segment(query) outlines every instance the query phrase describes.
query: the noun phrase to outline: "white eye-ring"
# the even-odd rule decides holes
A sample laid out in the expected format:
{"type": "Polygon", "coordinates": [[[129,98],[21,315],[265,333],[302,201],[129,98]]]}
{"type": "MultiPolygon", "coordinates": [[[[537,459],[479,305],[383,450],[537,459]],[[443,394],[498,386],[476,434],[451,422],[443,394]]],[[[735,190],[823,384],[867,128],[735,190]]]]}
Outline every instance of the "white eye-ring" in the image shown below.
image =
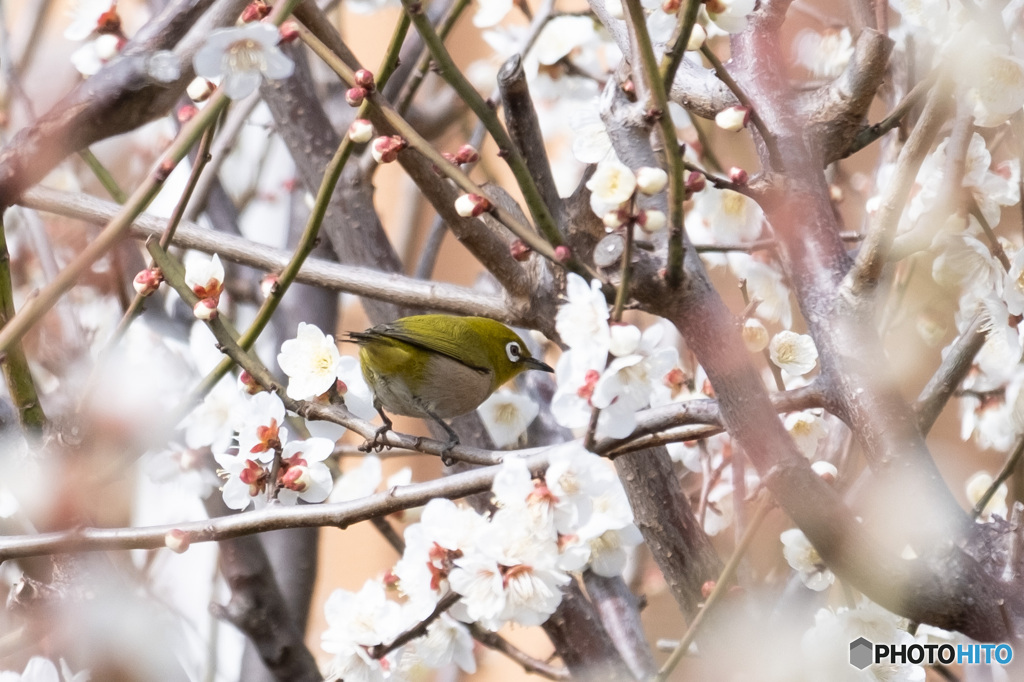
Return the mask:
{"type": "Polygon", "coordinates": [[[515,342],[509,342],[505,348],[507,356],[511,362],[515,363],[521,360],[521,349],[519,343],[515,342]]]}

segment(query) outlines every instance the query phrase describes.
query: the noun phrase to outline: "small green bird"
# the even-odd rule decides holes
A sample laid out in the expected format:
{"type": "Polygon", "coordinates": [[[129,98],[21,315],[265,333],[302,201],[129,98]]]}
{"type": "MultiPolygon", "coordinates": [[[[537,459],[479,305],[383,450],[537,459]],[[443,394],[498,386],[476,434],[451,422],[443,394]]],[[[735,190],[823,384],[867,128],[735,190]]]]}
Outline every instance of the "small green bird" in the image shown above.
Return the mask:
{"type": "Polygon", "coordinates": [[[450,449],[459,443],[458,435],[444,420],[470,412],[479,406],[500,386],[525,370],[534,369],[553,372],[551,367],[532,356],[522,339],[505,325],[487,318],[432,314],[407,317],[360,332],[348,333],[348,339],[360,345],[359,356],[362,372],[374,395],[374,404],[384,423],[375,436],[372,446],[378,446],[378,439],[392,427],[392,422],[384,412],[384,408],[396,414],[431,419],[442,426],[450,437],[445,449],[450,449]]]}

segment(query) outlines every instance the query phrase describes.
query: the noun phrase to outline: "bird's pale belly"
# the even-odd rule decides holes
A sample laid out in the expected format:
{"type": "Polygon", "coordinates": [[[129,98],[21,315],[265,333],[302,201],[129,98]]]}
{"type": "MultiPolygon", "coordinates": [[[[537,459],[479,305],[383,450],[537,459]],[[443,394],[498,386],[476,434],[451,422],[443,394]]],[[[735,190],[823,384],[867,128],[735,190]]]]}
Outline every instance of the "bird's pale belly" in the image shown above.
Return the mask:
{"type": "Polygon", "coordinates": [[[439,418],[446,419],[471,412],[490,395],[492,377],[490,372],[480,372],[444,356],[437,355],[431,358],[415,393],[402,377],[377,375],[370,381],[373,391],[385,409],[399,415],[429,418],[431,412],[439,418]],[[429,401],[422,396],[430,396],[429,401]]]}

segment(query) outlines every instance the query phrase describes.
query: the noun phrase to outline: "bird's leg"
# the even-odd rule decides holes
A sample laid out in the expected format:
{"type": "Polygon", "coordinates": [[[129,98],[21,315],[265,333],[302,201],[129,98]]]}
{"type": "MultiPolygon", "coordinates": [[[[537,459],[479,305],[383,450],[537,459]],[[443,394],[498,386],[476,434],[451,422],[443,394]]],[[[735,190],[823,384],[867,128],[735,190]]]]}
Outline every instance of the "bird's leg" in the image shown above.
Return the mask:
{"type": "Polygon", "coordinates": [[[445,430],[449,437],[449,439],[442,449],[441,454],[442,463],[447,466],[451,466],[455,461],[450,455],[453,448],[460,443],[457,433],[444,421],[433,412],[424,408],[428,415],[445,430]]]}
{"type": "Polygon", "coordinates": [[[373,405],[381,418],[383,423],[381,427],[377,429],[372,440],[366,440],[360,448],[363,452],[380,451],[389,446],[383,440],[384,435],[389,431],[393,430],[393,421],[384,413],[382,403],[375,397],[373,401],[373,405]]]}

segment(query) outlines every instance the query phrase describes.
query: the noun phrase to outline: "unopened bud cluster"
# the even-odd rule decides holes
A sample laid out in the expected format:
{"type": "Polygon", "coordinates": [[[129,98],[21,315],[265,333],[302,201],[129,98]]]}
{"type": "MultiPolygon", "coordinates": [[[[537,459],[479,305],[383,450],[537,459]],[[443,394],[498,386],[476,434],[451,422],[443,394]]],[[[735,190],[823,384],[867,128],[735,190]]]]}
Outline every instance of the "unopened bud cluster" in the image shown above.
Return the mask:
{"type": "Polygon", "coordinates": [[[641,167],[634,172],[618,161],[601,162],[586,186],[591,192],[591,207],[601,219],[609,232],[636,225],[649,234],[665,229],[667,218],[662,210],[637,208],[635,197],[637,193],[650,197],[663,191],[667,185],[668,175],[663,169],[654,167],[641,167]]]}
{"type": "Polygon", "coordinates": [[[351,106],[355,107],[360,106],[367,95],[375,90],[375,81],[373,73],[366,69],[360,69],[354,73],[354,85],[346,91],[346,102],[351,106]]]}

